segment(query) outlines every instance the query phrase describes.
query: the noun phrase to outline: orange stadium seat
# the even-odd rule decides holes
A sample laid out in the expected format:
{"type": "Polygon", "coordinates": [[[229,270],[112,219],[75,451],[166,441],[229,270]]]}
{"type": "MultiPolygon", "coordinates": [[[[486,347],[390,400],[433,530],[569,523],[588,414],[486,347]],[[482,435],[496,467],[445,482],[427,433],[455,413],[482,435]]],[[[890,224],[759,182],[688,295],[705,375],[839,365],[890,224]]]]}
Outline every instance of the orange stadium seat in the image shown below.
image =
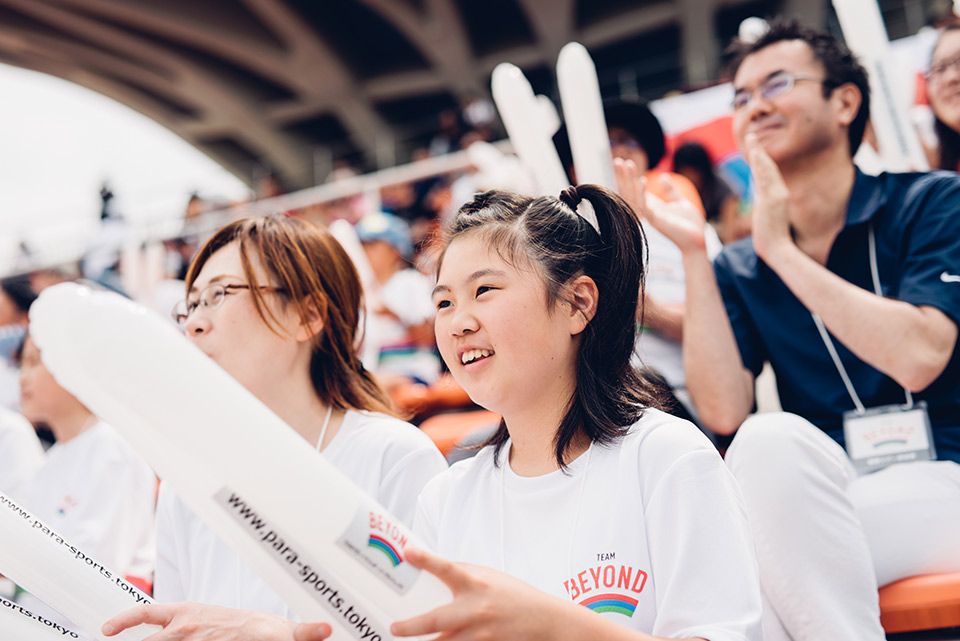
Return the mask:
{"type": "Polygon", "coordinates": [[[960,627],[960,572],[934,575],[925,575],[907,578],[890,584],[880,589],[881,624],[888,634],[960,627]]]}
{"type": "Polygon", "coordinates": [[[420,426],[422,431],[430,437],[444,456],[448,455],[466,436],[475,430],[497,424],[500,420],[500,415],[486,410],[443,414],[434,416],[424,421],[420,426]]]}
{"type": "Polygon", "coordinates": [[[466,407],[472,405],[472,401],[467,394],[451,376],[446,375],[430,386],[413,383],[401,385],[391,390],[390,395],[397,408],[408,414],[421,417],[437,413],[442,410],[466,407]]]}

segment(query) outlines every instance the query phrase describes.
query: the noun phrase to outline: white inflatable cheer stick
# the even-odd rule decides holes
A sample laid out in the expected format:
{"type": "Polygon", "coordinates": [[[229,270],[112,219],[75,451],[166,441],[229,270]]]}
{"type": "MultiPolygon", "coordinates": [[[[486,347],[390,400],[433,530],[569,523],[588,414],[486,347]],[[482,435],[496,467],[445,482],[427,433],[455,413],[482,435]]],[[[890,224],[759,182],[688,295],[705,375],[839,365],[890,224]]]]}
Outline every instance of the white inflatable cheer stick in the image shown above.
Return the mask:
{"type": "Polygon", "coordinates": [[[595,66],[585,47],[578,42],[570,42],[562,48],[558,58],[557,69],[558,82],[566,125],[578,183],[598,184],[613,190],[617,188],[613,166],[609,139],[595,66]]]}
{"type": "Polygon", "coordinates": [[[570,184],[552,141],[553,132],[549,131],[549,123],[544,122],[543,109],[538,103],[530,85],[520,69],[509,63],[500,63],[494,70],[492,77],[492,94],[508,135],[521,162],[534,175],[540,194],[556,196],[570,184]]]}
{"type": "Polygon", "coordinates": [[[23,608],[16,603],[0,596],[0,628],[3,632],[3,638],[19,641],[70,641],[83,638],[79,633],[61,626],[23,608]]]}
{"type": "MultiPolygon", "coordinates": [[[[929,166],[917,134],[908,117],[907,103],[901,100],[904,82],[910,78],[900,72],[892,55],[879,8],[876,0],[832,0],[848,47],[857,55],[868,72],[871,91],[871,119],[880,147],[886,170],[896,171],[913,170],[919,171],[928,170],[929,166]]],[[[912,94],[912,82],[908,85],[912,94]]]]}
{"type": "Polygon", "coordinates": [[[380,641],[390,638],[387,621],[421,614],[451,600],[450,592],[438,579],[411,566],[404,558],[403,548],[414,537],[402,524],[331,465],[283,421],[192,344],[166,320],[120,296],[67,283],[46,289],[30,309],[31,333],[48,368],[60,384],[125,437],[196,514],[239,554],[304,620],[329,622],[336,637],[380,641]]]}
{"type": "MultiPolygon", "coordinates": [[[[0,493],[0,572],[72,621],[95,639],[103,639],[99,629],[106,620],[135,605],[153,602],[137,588],[69,542],[12,499],[0,493]]],[[[41,632],[55,631],[61,638],[79,638],[73,632],[38,615],[2,601],[0,609],[18,616],[3,619],[19,618],[18,629],[47,628],[41,632]]],[[[139,641],[158,629],[153,626],[143,626],[112,637],[121,641],[139,641]]],[[[3,634],[2,639],[47,639],[34,633],[34,637],[3,634]]]]}

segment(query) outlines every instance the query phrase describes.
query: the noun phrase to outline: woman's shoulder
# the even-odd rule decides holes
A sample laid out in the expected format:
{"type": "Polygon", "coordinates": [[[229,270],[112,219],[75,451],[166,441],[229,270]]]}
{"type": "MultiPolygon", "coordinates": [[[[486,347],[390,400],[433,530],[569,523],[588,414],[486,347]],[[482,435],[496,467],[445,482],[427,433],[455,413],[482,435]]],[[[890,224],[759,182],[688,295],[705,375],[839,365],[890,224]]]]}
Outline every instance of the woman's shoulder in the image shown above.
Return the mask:
{"type": "Polygon", "coordinates": [[[87,465],[124,465],[149,470],[149,466],[143,458],[131,444],[111,425],[103,421],[99,421],[66,444],[74,445],[71,455],[81,457],[87,465]]]}
{"type": "Polygon", "coordinates": [[[475,456],[457,462],[433,478],[426,486],[421,497],[435,500],[443,500],[447,497],[467,491],[474,491],[482,485],[483,480],[495,470],[494,461],[494,446],[485,446],[475,456]]]}
{"type": "Polygon", "coordinates": [[[342,435],[346,444],[356,447],[361,447],[367,451],[378,451],[400,455],[426,450],[439,453],[433,441],[417,427],[401,419],[377,412],[357,410],[347,410],[338,437],[342,435]]]}

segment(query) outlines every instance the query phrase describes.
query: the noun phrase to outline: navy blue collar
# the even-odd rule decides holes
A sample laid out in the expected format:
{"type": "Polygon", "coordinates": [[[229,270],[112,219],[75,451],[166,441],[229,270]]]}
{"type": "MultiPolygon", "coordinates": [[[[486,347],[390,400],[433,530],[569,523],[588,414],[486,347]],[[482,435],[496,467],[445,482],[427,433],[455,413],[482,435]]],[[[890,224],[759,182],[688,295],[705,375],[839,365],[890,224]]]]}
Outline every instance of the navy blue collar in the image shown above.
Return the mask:
{"type": "Polygon", "coordinates": [[[888,196],[883,176],[874,176],[863,173],[860,169],[856,168],[855,182],[851,194],[847,210],[846,226],[848,227],[869,221],[885,206],[888,200],[888,196]]]}

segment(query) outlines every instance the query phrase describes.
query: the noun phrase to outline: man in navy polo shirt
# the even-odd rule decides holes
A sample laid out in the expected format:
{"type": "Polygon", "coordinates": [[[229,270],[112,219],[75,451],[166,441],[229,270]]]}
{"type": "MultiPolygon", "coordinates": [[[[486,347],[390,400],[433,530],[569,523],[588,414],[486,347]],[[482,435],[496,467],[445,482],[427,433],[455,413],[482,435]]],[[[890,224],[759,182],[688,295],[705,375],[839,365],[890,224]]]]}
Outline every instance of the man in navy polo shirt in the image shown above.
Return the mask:
{"type": "MultiPolygon", "coordinates": [[[[738,433],[726,457],[740,483],[753,527],[766,606],[765,633],[769,640],[883,639],[876,587],[915,574],[960,571],[960,358],[957,341],[960,313],[960,177],[949,172],[865,176],[852,163],[868,117],[869,92],[866,73],[849,51],[830,36],[783,22],[741,52],[734,80],[734,130],[758,184],[752,237],[728,246],[711,267],[704,250],[702,221],[681,211],[649,218],[683,251],[687,296],[683,351],[688,385],[704,422],[718,433],[738,433]],[[754,380],[765,360],[775,368],[783,412],[749,416],[753,405],[754,380]]],[[[630,166],[617,165],[622,184],[632,177],[630,166]]]]}

